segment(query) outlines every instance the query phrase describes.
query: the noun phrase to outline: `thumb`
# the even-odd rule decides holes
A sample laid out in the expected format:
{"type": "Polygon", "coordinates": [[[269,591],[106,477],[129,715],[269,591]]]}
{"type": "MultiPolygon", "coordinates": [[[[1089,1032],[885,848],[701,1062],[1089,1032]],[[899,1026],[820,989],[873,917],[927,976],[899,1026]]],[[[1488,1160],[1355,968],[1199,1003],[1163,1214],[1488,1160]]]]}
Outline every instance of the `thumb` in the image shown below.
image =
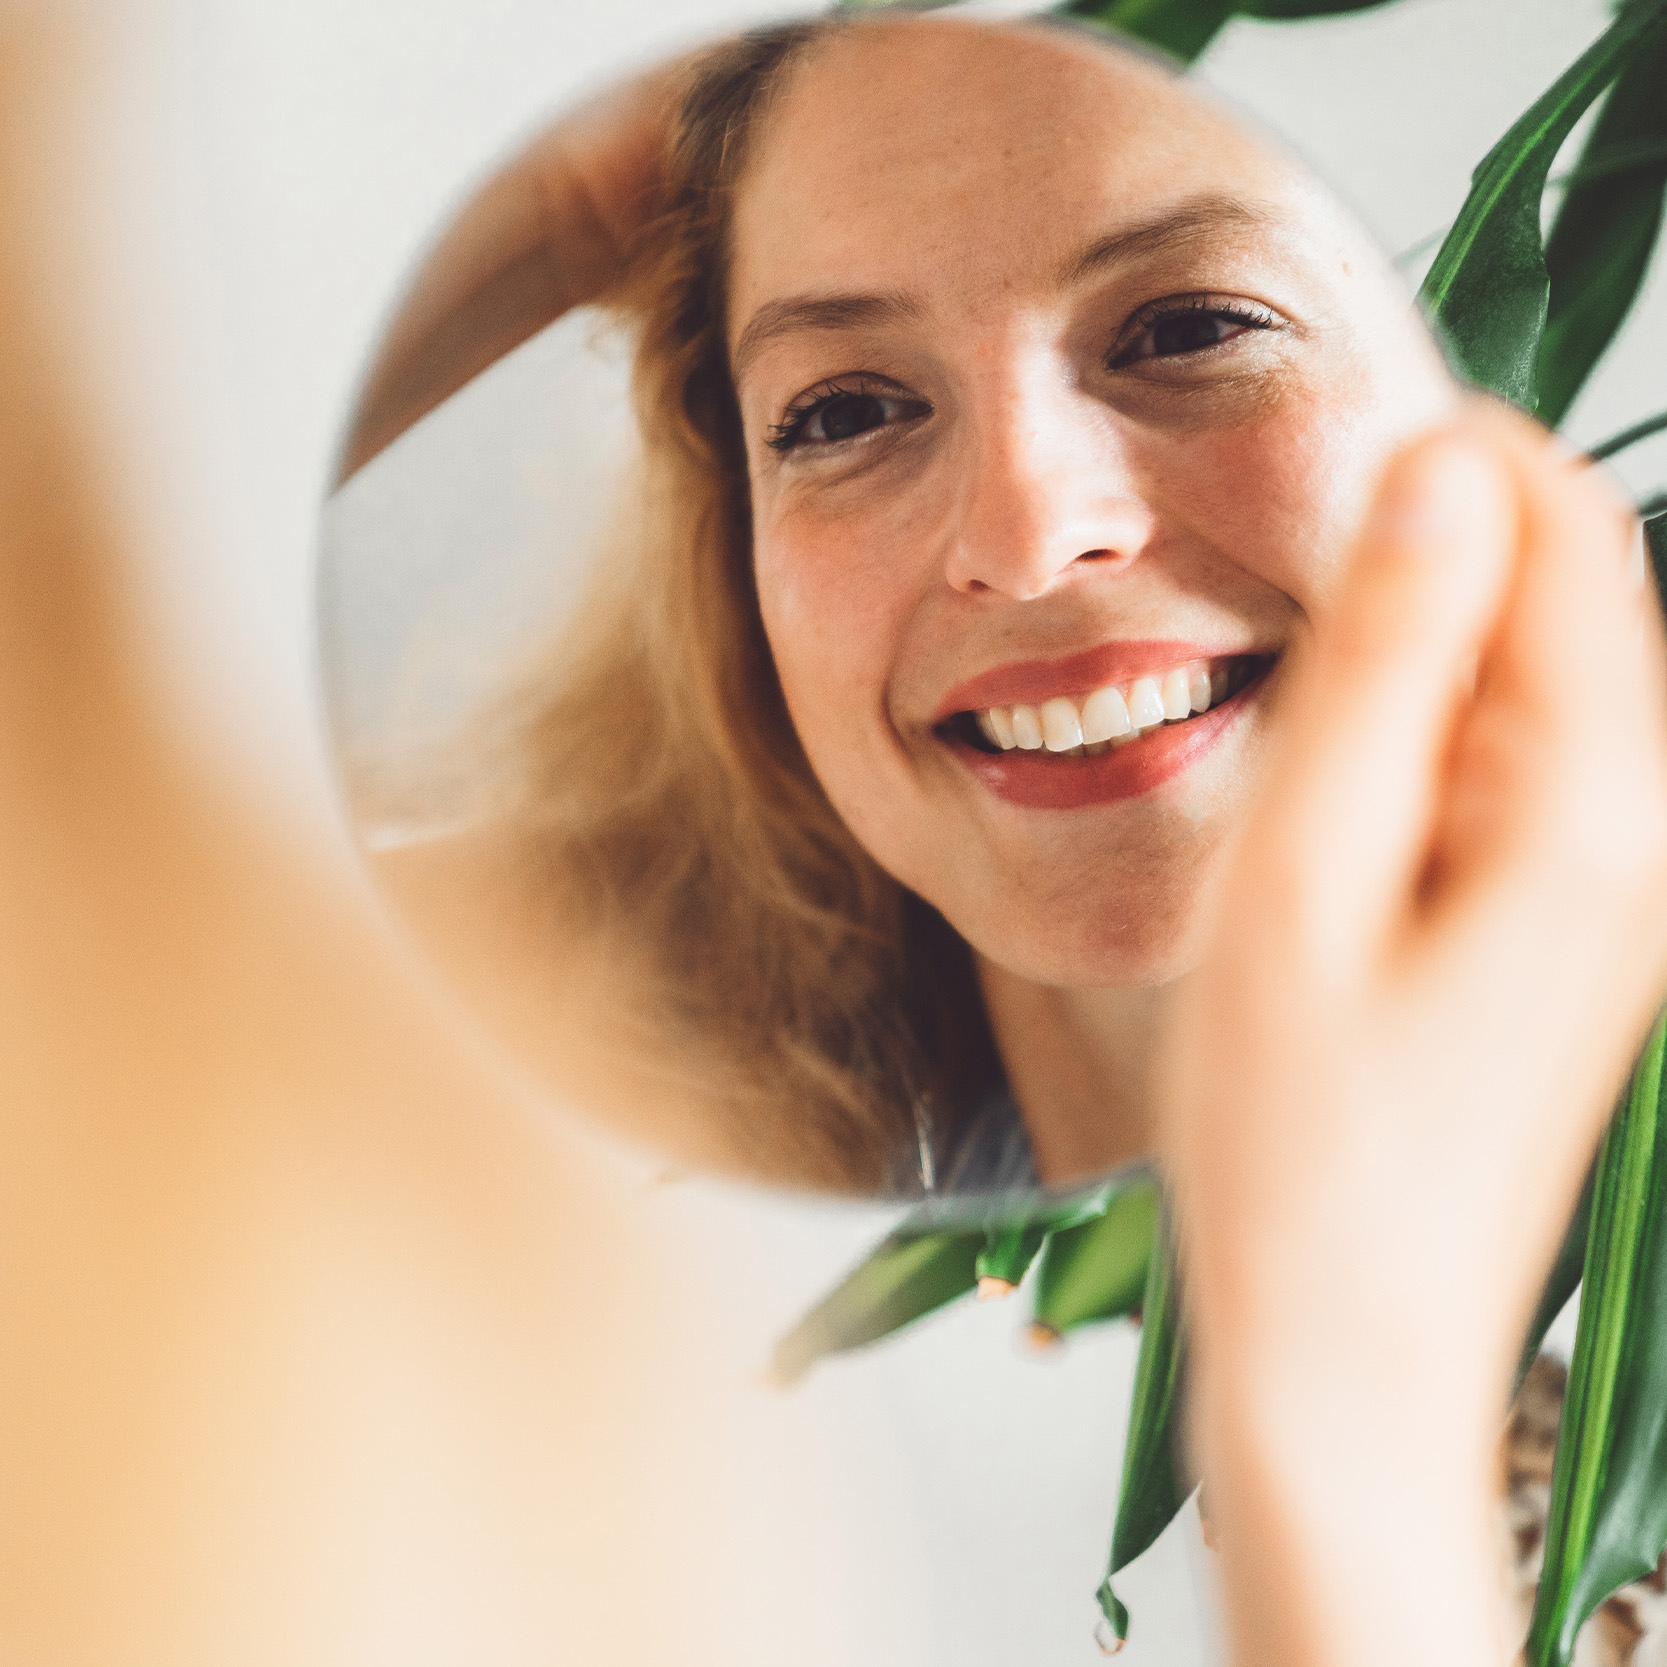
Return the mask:
{"type": "Polygon", "coordinates": [[[1283,891],[1288,902],[1300,900],[1305,936],[1332,967],[1357,959],[1362,945],[1381,944],[1416,887],[1427,853],[1448,743],[1474,680],[1477,658],[1501,605],[1511,570],[1518,515],[1511,477],[1485,429],[1469,425],[1419,439],[1396,459],[1384,477],[1333,615],[1321,624],[1288,692],[1287,745],[1268,787],[1269,813],[1249,861],[1298,866],[1283,891]]]}

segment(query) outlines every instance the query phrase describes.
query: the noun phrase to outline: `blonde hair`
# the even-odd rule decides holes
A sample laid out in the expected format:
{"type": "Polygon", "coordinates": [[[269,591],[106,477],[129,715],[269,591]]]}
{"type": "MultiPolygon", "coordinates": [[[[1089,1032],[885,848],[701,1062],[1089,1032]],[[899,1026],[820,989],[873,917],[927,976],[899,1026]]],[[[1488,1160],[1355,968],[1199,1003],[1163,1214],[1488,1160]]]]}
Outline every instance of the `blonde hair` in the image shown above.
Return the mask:
{"type": "Polygon", "coordinates": [[[635,394],[646,472],[635,532],[520,705],[516,816],[572,927],[627,945],[635,971],[633,1002],[676,1075],[697,1085],[749,1169],[806,1185],[906,1186],[917,1170],[921,1111],[940,1142],[998,1069],[968,948],[934,909],[890,878],[858,843],[827,800],[804,755],[782,696],[754,590],[747,474],[724,331],[730,207],[752,135],[791,66],[833,32],[866,24],[827,19],[756,32],[712,51],[694,66],[666,147],[663,208],[644,233],[613,306],[635,335],[635,394]]]}

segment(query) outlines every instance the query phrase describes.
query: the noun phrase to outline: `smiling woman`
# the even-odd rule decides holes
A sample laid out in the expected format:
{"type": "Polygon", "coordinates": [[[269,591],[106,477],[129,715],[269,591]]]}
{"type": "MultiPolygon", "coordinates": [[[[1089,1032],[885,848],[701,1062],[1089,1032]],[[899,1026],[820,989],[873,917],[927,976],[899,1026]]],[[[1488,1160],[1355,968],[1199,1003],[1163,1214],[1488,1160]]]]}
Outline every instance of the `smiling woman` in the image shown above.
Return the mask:
{"type": "MultiPolygon", "coordinates": [[[[492,815],[468,831],[382,856],[389,883],[548,1077],[680,1158],[803,1185],[911,1192],[1072,1180],[1147,1154],[1150,1040],[1209,929],[1211,891],[1276,736],[1284,668],[1323,626],[1376,483],[1393,453],[1455,409],[1456,390],[1381,255],[1303,168],[1245,131],[1157,62],[1059,27],[919,17],[793,24],[720,46],[684,69],[666,118],[661,81],[634,135],[654,210],[628,231],[605,297],[632,328],[646,472],[634,519],[586,609],[541,669],[497,714],[502,779],[492,815]]],[[[617,186],[602,219],[630,220],[617,186]]]]}

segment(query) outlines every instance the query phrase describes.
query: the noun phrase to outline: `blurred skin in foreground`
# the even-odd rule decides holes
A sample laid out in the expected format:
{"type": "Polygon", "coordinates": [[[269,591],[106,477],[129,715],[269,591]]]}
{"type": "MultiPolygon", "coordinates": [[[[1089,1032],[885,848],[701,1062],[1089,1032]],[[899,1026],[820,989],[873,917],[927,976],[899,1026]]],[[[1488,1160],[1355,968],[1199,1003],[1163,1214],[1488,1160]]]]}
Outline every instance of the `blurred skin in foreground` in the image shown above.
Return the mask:
{"type": "MultiPolygon", "coordinates": [[[[0,1405],[0,1492],[7,1500],[0,1655],[17,1662],[357,1662],[375,1659],[389,1625],[453,1628],[455,1659],[638,1661],[722,1659],[723,1618],[704,1611],[700,1520],[722,1484],[701,1466],[711,1384],[698,1346],[664,1371],[667,1338],[698,1338],[702,1313],[667,1246],[638,1231],[623,1181],[561,1136],[533,1136],[514,1091],[477,1055],[382,929],[307,790],[250,776],[251,748],[199,721],[217,621],[190,622],[168,599],[185,561],[208,573],[227,547],[180,365],[194,350],[131,203],[163,198],[172,154],[134,139],[161,130],[135,42],[155,13],[111,6],[0,23],[0,365],[7,488],[0,498],[0,879],[9,952],[0,966],[0,1095],[7,1147],[0,1321],[14,1356],[0,1405]]],[[[1396,464],[1342,592],[1336,627],[1290,681],[1288,744],[1233,866],[1210,963],[1170,1032],[1163,1125],[1186,1222],[1200,1357],[1199,1432],[1215,1496],[1236,1660],[1293,1667],[1504,1661],[1484,1506],[1512,1351],[1604,1114],[1662,983],[1667,793],[1659,624],[1638,583],[1626,518],[1521,422],[1482,411],[1396,464]],[[1380,1420],[1369,1452],[1348,1442],[1364,1407],[1380,1420]],[[1408,1215],[1431,1224],[1417,1244],[1394,1235],[1408,1215]],[[1568,690],[1608,690],[1595,717],[1568,690]],[[1440,1247],[1441,1279],[1408,1264],[1440,1247]]]]}
{"type": "Polygon", "coordinates": [[[1644,583],[1636,523],[1605,487],[1514,414],[1480,408],[1449,433],[1417,444],[1388,473],[1333,632],[1320,636],[1291,692],[1291,734],[1230,876],[1213,952],[1174,1020],[1163,1068],[1167,1150],[1180,1195],[1199,1358],[1198,1427],[1222,1544],[1237,1662],[1291,1666],[1509,1660],[1490,1510],[1499,1429],[1522,1336],[1592,1152],[1667,978],[1667,703],[1658,608],[1644,583]],[[1586,685],[1610,691],[1596,720],[1568,695],[1586,685]]]}
{"type": "Polygon", "coordinates": [[[686,1660],[719,1663],[709,1566],[692,1550],[712,1521],[713,1361],[701,1345],[707,1305],[642,1217],[641,1192],[592,1151],[545,1127],[404,958],[351,866],[316,779],[294,761],[302,721],[262,707],[265,644],[237,609],[227,570],[243,565],[208,429],[193,259],[177,191],[188,169],[157,48],[181,17],[160,6],[8,7],[0,28],[0,787],[0,1336],[0,1661],[44,1667],[367,1667],[380,1662],[639,1661],[662,1652],[668,1611],[683,1617],[686,1660]],[[640,1602],[644,1559],[657,1564],[655,1605],[640,1602]],[[228,643],[250,688],[224,682],[228,643]]]}

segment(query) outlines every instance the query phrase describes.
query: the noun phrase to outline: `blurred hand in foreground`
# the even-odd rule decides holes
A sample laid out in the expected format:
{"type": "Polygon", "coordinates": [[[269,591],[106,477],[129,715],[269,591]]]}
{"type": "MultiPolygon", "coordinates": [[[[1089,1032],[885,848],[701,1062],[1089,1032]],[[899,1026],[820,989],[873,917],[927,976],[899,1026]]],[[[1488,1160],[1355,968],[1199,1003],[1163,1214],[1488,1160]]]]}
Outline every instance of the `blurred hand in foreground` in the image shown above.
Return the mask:
{"type": "Polygon", "coordinates": [[[1290,1667],[1506,1661],[1490,1510],[1493,1460],[1516,1352],[1605,1120],[1667,981],[1667,694],[1658,611],[1642,582],[1636,526],[1591,471],[1578,469],[1522,418],[1483,407],[1403,454],[1387,476],[1338,609],[1306,660],[1287,669],[1286,745],[1225,883],[1213,951],[1189,987],[1165,1056],[1166,1146],[1179,1202],[1196,1341],[1196,1429],[1223,1556],[1236,1661],[1290,1667]]]}

